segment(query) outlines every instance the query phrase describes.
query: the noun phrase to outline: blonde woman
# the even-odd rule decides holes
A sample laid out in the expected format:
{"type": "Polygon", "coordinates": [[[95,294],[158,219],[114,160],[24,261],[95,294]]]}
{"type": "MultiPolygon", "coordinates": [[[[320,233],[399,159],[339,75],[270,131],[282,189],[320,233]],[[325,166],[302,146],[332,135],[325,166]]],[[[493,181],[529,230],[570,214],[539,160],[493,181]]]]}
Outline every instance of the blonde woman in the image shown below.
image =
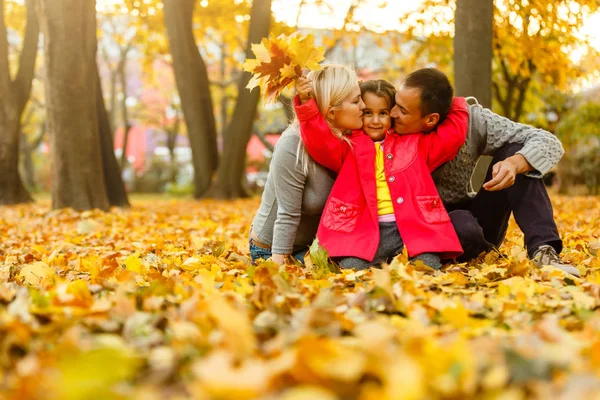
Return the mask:
{"type": "MultiPolygon", "coordinates": [[[[275,263],[284,264],[286,257],[294,257],[301,260],[315,236],[324,207],[336,177],[334,173],[319,165],[312,160],[306,151],[301,140],[298,122],[294,121],[284,132],[275,147],[261,203],[252,224],[249,241],[252,260],[272,258],[275,263]]],[[[343,139],[345,132],[363,128],[362,114],[365,106],[361,98],[361,93],[355,72],[344,65],[324,65],[322,70],[310,73],[308,77],[312,82],[312,94],[322,115],[330,126],[333,133],[343,139]]]]}

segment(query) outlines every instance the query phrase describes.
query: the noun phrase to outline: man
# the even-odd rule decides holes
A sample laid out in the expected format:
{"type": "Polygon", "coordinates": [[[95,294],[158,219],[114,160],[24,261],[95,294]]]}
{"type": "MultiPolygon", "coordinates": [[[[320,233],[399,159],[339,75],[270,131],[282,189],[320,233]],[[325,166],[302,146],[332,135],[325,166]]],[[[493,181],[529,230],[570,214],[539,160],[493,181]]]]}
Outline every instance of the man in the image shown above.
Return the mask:
{"type": "MultiPolygon", "coordinates": [[[[477,104],[469,105],[469,128],[466,141],[454,159],[436,170],[433,177],[441,197],[449,213],[465,252],[460,260],[467,260],[475,257],[482,252],[500,246],[505,237],[511,211],[524,234],[525,245],[529,256],[537,266],[551,265],[575,276],[580,276],[579,271],[573,266],[562,263],[558,255],[563,248],[553,216],[550,200],[541,177],[558,163],[564,152],[560,141],[549,132],[506,119],[477,104]],[[477,192],[473,191],[471,180],[477,162],[482,155],[494,156],[482,188],[477,192]]],[[[391,112],[395,131],[399,133],[427,132],[435,128],[440,121],[444,119],[452,101],[453,89],[446,75],[432,67],[415,71],[407,76],[396,94],[396,104],[391,112]]]]}

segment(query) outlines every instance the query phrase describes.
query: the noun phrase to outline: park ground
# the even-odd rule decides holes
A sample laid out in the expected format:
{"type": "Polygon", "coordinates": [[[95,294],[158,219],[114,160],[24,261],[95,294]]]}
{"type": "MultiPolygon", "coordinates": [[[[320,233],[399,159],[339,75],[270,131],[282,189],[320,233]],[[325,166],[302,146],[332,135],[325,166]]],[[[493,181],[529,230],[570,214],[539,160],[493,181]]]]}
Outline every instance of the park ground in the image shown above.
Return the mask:
{"type": "Polygon", "coordinates": [[[530,398],[594,398],[600,391],[600,205],[599,197],[566,197],[552,195],[555,215],[564,243],[563,259],[579,267],[583,279],[572,278],[548,266],[537,270],[526,258],[519,229],[511,220],[507,238],[499,253],[490,253],[469,264],[453,264],[438,273],[422,265],[410,265],[403,254],[383,269],[335,272],[318,260],[304,268],[293,265],[280,268],[268,261],[253,267],[248,261],[247,231],[260,199],[230,201],[171,199],[159,197],[132,197],[132,209],[113,209],[108,213],[93,211],[51,210],[49,199],[43,198],[35,204],[0,208],[0,388],[1,398],[118,398],[313,399],[530,398]]]}

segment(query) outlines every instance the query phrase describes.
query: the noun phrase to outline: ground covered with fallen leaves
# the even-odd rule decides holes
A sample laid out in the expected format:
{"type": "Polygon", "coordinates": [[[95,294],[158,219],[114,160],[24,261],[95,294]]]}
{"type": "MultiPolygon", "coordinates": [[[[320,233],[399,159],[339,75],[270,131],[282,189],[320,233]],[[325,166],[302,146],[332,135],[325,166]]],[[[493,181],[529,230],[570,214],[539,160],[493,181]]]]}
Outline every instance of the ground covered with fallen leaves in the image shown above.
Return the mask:
{"type": "Polygon", "coordinates": [[[471,263],[449,265],[440,272],[407,263],[404,255],[383,269],[335,272],[317,263],[305,268],[292,265],[280,268],[269,261],[252,267],[247,254],[247,232],[259,199],[230,202],[178,200],[134,200],[132,210],[113,209],[110,213],[95,212],[51,211],[48,203],[0,208],[0,398],[29,399],[195,398],[200,399],[389,399],[482,398],[486,399],[557,398],[571,399],[596,398],[600,390],[600,260],[597,253],[600,234],[600,199],[596,197],[553,197],[555,215],[566,246],[562,256],[581,270],[583,279],[568,277],[550,267],[535,269],[524,255],[521,235],[513,221],[501,253],[490,253],[471,263]]]}

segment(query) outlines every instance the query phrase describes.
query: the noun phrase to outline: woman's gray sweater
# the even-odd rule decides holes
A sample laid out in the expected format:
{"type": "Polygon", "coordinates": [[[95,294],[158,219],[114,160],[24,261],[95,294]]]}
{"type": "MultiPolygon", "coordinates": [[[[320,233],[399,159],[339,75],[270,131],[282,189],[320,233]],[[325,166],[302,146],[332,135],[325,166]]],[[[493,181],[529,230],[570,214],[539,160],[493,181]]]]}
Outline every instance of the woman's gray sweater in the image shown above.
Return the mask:
{"type": "Polygon", "coordinates": [[[335,174],[314,162],[305,152],[301,142],[298,123],[293,123],[282,134],[275,147],[261,203],[253,222],[253,232],[259,241],[272,247],[271,252],[277,254],[290,254],[310,245],[314,239],[325,204],[334,182],[335,174]],[[308,164],[304,169],[304,162],[308,164]]]}

